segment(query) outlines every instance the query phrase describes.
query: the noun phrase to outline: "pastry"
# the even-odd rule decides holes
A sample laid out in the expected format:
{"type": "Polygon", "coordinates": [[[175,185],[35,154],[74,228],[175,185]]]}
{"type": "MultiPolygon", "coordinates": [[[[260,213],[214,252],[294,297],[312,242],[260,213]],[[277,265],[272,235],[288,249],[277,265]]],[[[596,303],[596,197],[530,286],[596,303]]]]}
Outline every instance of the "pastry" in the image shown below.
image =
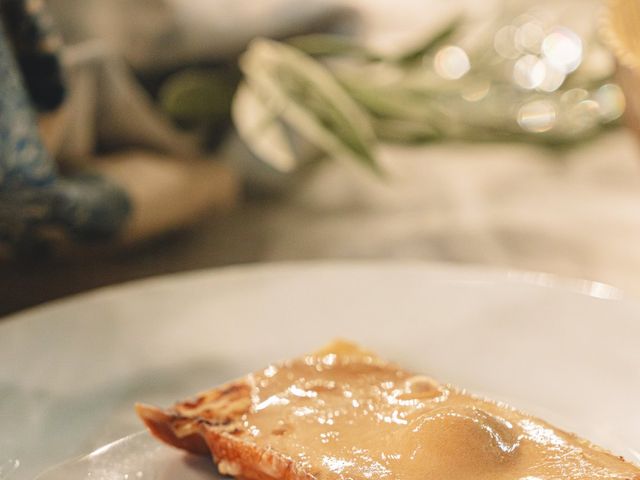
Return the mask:
{"type": "Polygon", "coordinates": [[[145,405],[137,405],[138,414],[153,434],[164,442],[197,454],[212,454],[220,473],[248,480],[394,479],[399,480],[488,479],[495,480],[599,479],[640,480],[640,469],[603,449],[534,417],[503,404],[471,395],[462,390],[407,371],[349,343],[337,342],[313,354],[271,365],[264,369],[201,394],[165,410],[145,405]]]}

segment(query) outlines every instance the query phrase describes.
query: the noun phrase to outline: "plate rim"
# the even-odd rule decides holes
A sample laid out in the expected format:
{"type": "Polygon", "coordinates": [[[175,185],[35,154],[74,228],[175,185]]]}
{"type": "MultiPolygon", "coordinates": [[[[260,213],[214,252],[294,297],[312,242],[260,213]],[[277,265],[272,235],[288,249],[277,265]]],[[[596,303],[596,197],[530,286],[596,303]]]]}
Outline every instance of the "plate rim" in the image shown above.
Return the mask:
{"type": "Polygon", "coordinates": [[[127,292],[157,287],[177,282],[213,277],[221,278],[242,275],[249,277],[256,274],[269,274],[269,272],[292,272],[319,271],[323,269],[343,269],[347,270],[371,268],[413,269],[431,275],[437,281],[437,276],[442,276],[441,281],[459,281],[465,283],[519,285],[536,289],[540,288],[553,290],[605,301],[622,302],[640,307],[640,300],[630,296],[622,289],[608,283],[534,270],[504,268],[479,264],[466,264],[409,259],[312,259],[302,260],[244,263],[217,267],[209,267],[150,276],[99,287],[66,296],[27,308],[0,318],[0,330],[6,325],[23,320],[53,308],[59,308],[101,297],[115,295],[121,295],[127,292]]]}
{"type": "MultiPolygon", "coordinates": [[[[277,279],[283,276],[307,275],[310,280],[324,277],[323,272],[327,275],[338,275],[351,272],[363,275],[388,271],[399,276],[406,276],[417,281],[423,280],[437,285],[474,284],[482,288],[506,289],[516,287],[524,287],[523,293],[534,293],[543,290],[552,290],[562,297],[578,302],[593,299],[607,303],[614,302],[633,311],[640,310],[640,302],[625,297],[621,290],[603,283],[538,272],[504,269],[479,265],[454,264],[409,260],[364,260],[297,261],[234,265],[221,268],[207,268],[150,277],[99,288],[36,306],[0,320],[0,335],[4,325],[21,328],[14,321],[32,320],[26,327],[40,325],[47,319],[50,309],[81,308],[88,302],[104,300],[110,302],[120,300],[121,296],[143,296],[157,288],[166,288],[176,284],[175,292],[178,296],[190,282],[223,282],[231,280],[241,287],[244,281],[277,279]]],[[[83,458],[87,454],[69,458],[38,473],[39,475],[58,465],[83,458]]]]}

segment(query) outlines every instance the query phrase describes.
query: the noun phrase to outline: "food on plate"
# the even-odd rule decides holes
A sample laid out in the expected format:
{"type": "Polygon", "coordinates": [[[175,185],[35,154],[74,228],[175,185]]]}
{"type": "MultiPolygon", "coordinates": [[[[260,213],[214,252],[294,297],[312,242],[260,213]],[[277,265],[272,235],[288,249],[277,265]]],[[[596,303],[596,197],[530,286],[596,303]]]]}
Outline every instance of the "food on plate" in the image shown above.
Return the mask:
{"type": "Polygon", "coordinates": [[[247,480],[393,479],[397,480],[466,479],[507,480],[590,479],[640,480],[640,469],[603,449],[534,417],[502,404],[471,395],[459,389],[407,371],[351,343],[336,342],[313,354],[271,365],[262,370],[208,391],[165,410],[145,405],[136,405],[138,414],[153,434],[168,444],[199,454],[211,453],[220,473],[247,480]]]}

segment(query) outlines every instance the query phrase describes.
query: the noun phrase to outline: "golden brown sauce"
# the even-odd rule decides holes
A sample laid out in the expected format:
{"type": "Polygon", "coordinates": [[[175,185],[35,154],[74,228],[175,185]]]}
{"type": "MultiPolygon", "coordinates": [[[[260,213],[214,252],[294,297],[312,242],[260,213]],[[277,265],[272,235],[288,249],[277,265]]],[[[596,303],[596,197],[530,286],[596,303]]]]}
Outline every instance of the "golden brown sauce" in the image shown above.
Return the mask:
{"type": "Polygon", "coordinates": [[[470,396],[452,387],[440,385],[425,377],[416,377],[371,355],[357,352],[335,353],[329,351],[272,366],[248,377],[252,393],[252,408],[242,418],[242,431],[260,447],[273,449],[293,459],[301,470],[321,479],[394,479],[398,480],[453,479],[530,480],[565,479],[640,479],[637,468],[535,418],[496,403],[470,396]]]}

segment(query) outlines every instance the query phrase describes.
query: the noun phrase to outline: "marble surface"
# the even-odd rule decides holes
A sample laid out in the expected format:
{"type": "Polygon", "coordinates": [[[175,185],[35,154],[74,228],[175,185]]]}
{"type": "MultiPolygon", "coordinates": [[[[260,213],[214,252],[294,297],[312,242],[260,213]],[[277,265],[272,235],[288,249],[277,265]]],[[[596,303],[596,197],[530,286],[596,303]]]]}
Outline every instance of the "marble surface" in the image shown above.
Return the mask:
{"type": "Polygon", "coordinates": [[[305,174],[294,187],[277,198],[252,198],[229,216],[211,218],[194,228],[127,252],[89,256],[51,263],[12,264],[0,266],[0,307],[4,313],[47,300],[95,287],[153,275],[230,264],[287,260],[353,258],[396,258],[485,265],[539,271],[606,282],[626,290],[631,296],[640,296],[640,152],[635,136],[620,129],[573,150],[557,152],[524,145],[434,145],[420,148],[386,147],[381,154],[392,176],[386,184],[341,162],[328,162],[305,174]]]}

